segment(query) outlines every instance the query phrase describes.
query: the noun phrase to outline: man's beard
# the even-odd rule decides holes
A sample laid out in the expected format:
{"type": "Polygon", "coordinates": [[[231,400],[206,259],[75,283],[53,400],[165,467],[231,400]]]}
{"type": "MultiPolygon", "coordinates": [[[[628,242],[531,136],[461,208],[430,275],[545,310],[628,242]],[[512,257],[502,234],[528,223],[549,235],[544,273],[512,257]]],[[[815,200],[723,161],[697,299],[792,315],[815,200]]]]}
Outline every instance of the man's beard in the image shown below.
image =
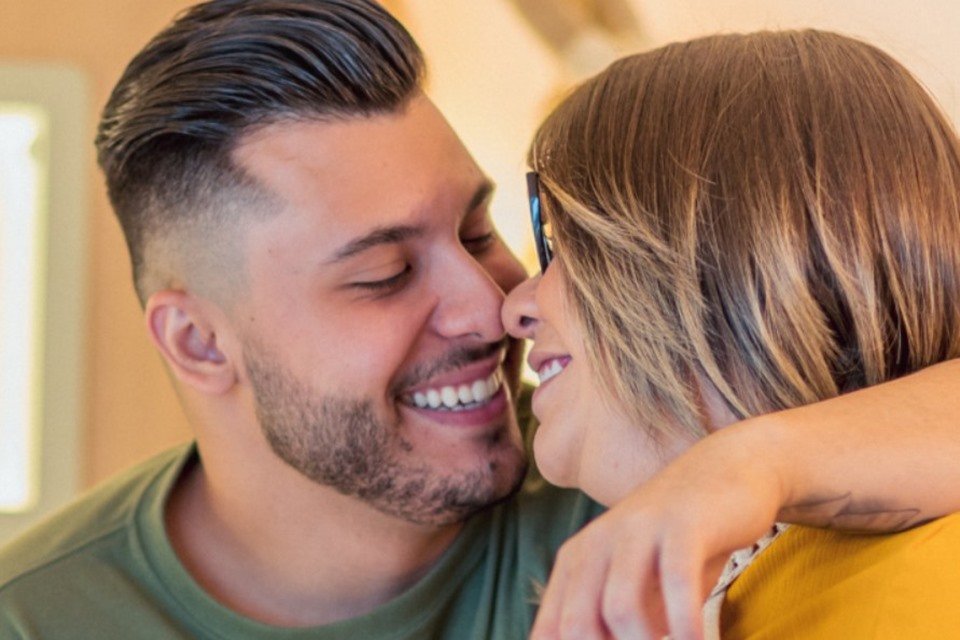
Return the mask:
{"type": "MultiPolygon", "coordinates": [[[[412,453],[414,446],[400,435],[396,425],[377,417],[372,400],[317,394],[257,347],[248,342],[245,351],[246,368],[254,395],[257,415],[263,432],[273,451],[289,465],[313,481],[362,500],[384,513],[418,524],[444,525],[464,520],[475,513],[513,495],[525,476],[525,463],[517,464],[515,469],[500,469],[492,462],[474,470],[445,472],[438,466],[402,460],[405,454],[412,453]],[[497,478],[511,473],[513,477],[497,478]]],[[[503,446],[502,440],[509,438],[509,429],[505,424],[490,437],[489,447],[503,446]]]]}

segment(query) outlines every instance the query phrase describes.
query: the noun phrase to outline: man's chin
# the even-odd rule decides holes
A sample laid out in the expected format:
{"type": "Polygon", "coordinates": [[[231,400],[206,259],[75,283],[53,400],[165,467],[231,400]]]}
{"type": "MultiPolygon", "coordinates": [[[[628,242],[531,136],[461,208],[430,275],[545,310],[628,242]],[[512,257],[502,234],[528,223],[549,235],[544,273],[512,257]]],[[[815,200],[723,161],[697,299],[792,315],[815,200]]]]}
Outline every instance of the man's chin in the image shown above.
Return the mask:
{"type": "Polygon", "coordinates": [[[385,513],[415,524],[434,526],[447,526],[464,522],[473,516],[511,499],[521,488],[525,479],[529,463],[523,450],[516,450],[503,459],[490,461],[484,470],[465,473],[460,475],[437,478],[425,483],[420,497],[398,501],[374,501],[373,506],[385,513]]]}
{"type": "Polygon", "coordinates": [[[521,488],[526,478],[529,467],[529,460],[523,448],[519,447],[513,451],[509,462],[501,462],[499,470],[496,463],[491,463],[491,471],[495,472],[499,471],[497,484],[495,489],[491,491],[490,496],[484,501],[475,505],[475,508],[469,516],[507,501],[514,497],[521,488]]]}
{"type": "Polygon", "coordinates": [[[529,461],[525,453],[521,450],[520,455],[520,460],[516,467],[515,475],[510,482],[505,484],[505,490],[501,491],[500,495],[486,505],[485,508],[491,507],[509,500],[515,496],[520,490],[524,483],[529,469],[529,461]]]}

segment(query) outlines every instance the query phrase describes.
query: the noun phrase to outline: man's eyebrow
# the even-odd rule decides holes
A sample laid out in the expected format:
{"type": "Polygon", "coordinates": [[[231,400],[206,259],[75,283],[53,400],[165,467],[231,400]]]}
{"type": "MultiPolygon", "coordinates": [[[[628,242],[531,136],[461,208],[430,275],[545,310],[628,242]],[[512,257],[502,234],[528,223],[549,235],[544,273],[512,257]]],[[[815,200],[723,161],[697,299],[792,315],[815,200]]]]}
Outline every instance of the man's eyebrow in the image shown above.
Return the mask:
{"type": "Polygon", "coordinates": [[[333,257],[326,262],[330,264],[340,262],[376,246],[387,244],[395,244],[424,235],[424,228],[420,226],[404,225],[395,225],[393,226],[379,227],[360,237],[352,240],[336,251],[333,257]]]}
{"type": "MultiPolygon", "coordinates": [[[[379,227],[360,237],[352,240],[336,251],[335,255],[326,263],[331,264],[343,261],[376,246],[399,243],[414,238],[422,236],[425,232],[424,227],[409,225],[392,225],[394,226],[379,227]]],[[[492,181],[485,179],[478,187],[471,197],[465,209],[465,214],[468,214],[486,202],[493,194],[495,187],[492,181]]]]}

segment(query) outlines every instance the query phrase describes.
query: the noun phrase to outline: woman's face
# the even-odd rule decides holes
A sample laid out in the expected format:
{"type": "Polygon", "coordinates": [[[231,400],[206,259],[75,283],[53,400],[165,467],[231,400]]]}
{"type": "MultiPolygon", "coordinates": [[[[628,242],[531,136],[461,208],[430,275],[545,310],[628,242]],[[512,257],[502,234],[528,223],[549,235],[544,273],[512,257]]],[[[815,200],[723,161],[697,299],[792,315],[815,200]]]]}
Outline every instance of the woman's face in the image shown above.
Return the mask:
{"type": "Polygon", "coordinates": [[[541,424],[534,441],[534,453],[540,470],[549,481],[560,486],[578,487],[600,502],[609,505],[624,497],[631,489],[648,478],[668,461],[692,444],[693,440],[676,440],[658,445],[650,436],[650,427],[630,419],[622,401],[610,397],[599,376],[592,368],[584,347],[586,339],[565,294],[566,286],[559,263],[561,256],[556,256],[544,275],[529,279],[511,292],[506,301],[503,312],[504,324],[512,335],[533,341],[528,360],[542,382],[533,395],[533,410],[541,424]]]}

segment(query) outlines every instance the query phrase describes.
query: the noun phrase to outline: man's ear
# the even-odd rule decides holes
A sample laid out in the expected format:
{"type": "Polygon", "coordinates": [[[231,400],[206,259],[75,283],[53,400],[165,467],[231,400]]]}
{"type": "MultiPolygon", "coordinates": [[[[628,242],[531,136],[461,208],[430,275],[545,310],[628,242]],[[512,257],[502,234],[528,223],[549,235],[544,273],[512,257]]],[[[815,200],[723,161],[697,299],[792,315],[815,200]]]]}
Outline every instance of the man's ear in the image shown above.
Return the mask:
{"type": "Polygon", "coordinates": [[[183,291],[163,290],[152,294],[146,304],[145,315],[149,336],[177,378],[182,382],[205,394],[220,395],[230,390],[237,382],[236,364],[218,345],[217,325],[224,323],[223,314],[211,303],[183,291]]]}

